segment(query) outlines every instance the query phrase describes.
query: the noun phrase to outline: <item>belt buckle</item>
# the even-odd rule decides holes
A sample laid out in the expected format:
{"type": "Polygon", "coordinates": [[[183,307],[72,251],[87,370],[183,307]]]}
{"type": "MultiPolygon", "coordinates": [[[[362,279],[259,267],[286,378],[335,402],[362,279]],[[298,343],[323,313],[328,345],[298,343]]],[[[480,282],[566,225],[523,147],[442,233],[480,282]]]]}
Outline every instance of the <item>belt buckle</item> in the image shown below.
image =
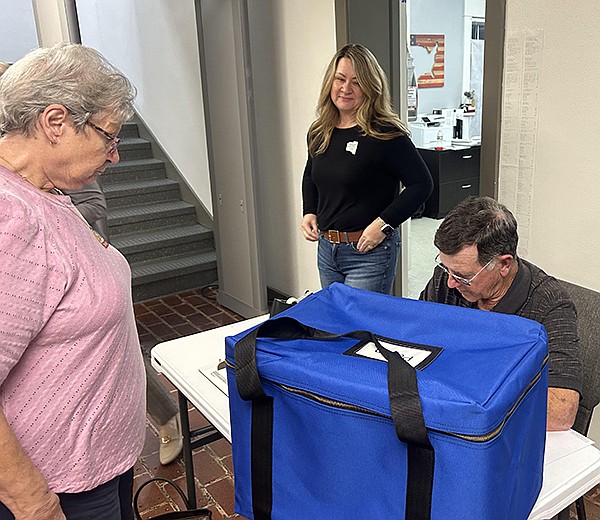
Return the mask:
{"type": "Polygon", "coordinates": [[[328,236],[328,240],[333,243],[338,244],[341,242],[340,237],[340,232],[337,230],[328,230],[327,234],[328,236]],[[337,237],[334,240],[333,236],[337,237]],[[335,235],[332,234],[336,233],[335,234],[335,235]]]}

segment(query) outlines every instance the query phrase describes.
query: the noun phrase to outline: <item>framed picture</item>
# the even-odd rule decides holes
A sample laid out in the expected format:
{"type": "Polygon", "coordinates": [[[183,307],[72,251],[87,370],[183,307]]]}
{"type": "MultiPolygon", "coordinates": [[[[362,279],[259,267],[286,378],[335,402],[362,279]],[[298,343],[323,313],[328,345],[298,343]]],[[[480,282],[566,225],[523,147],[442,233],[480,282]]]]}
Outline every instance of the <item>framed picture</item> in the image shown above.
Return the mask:
{"type": "Polygon", "coordinates": [[[445,39],[444,35],[422,34],[411,34],[410,39],[410,45],[425,48],[428,54],[432,55],[432,65],[430,71],[422,74],[417,78],[418,89],[427,88],[438,88],[444,86],[444,66],[445,44],[445,39]]]}

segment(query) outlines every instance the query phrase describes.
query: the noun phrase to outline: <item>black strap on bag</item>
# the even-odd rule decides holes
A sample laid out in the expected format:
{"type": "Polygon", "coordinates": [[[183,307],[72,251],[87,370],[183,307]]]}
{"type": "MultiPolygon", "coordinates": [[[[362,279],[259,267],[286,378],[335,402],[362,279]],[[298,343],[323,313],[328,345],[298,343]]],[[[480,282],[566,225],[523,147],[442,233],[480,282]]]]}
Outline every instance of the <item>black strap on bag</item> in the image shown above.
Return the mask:
{"type": "Polygon", "coordinates": [[[176,483],[169,479],[162,477],[154,477],[142,483],[136,492],[133,498],[133,507],[136,520],[143,520],[139,508],[139,495],[146,486],[154,482],[164,482],[169,484],[175,489],[182,499],[186,507],[187,511],[175,511],[161,514],[157,516],[149,517],[148,520],[180,520],[184,519],[191,520],[211,520],[212,514],[210,510],[204,508],[200,509],[191,509],[189,502],[184,492],[176,483]]]}
{"type": "Polygon", "coordinates": [[[354,331],[343,334],[334,334],[307,326],[290,317],[283,317],[266,321],[243,337],[235,346],[234,355],[237,391],[243,400],[253,400],[251,443],[252,497],[255,520],[270,520],[272,503],[272,449],[273,427],[273,399],[266,395],[261,383],[256,363],[256,337],[266,337],[282,339],[316,339],[329,340],[344,337],[373,342],[388,364],[388,388],[392,418],[398,439],[407,444],[408,467],[407,472],[407,491],[405,515],[406,520],[430,520],[434,464],[435,460],[433,448],[429,440],[422,412],[415,369],[397,353],[385,349],[374,335],[367,331],[354,331]]]}

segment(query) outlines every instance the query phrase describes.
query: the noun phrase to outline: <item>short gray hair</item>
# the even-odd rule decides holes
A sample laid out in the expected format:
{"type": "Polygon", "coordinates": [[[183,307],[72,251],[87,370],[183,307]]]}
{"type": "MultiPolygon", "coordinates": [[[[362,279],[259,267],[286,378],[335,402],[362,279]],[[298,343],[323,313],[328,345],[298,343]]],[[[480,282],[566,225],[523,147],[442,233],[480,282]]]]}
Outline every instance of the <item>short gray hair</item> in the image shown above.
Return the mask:
{"type": "Polygon", "coordinates": [[[513,214],[502,204],[490,197],[476,197],[472,196],[465,199],[449,212],[436,232],[434,240],[435,246],[443,253],[447,255],[455,255],[466,246],[476,245],[478,250],[478,261],[482,266],[497,255],[510,254],[516,258],[518,241],[517,222],[513,214]]]}
{"type": "Polygon", "coordinates": [[[32,135],[39,114],[50,104],[59,104],[67,108],[73,117],[75,128],[79,131],[94,114],[109,115],[115,119],[115,123],[122,124],[132,117],[136,89],[126,77],[112,65],[96,50],[82,45],[61,43],[51,47],[36,49],[12,65],[0,79],[0,133],[18,132],[28,136],[32,135]]]}

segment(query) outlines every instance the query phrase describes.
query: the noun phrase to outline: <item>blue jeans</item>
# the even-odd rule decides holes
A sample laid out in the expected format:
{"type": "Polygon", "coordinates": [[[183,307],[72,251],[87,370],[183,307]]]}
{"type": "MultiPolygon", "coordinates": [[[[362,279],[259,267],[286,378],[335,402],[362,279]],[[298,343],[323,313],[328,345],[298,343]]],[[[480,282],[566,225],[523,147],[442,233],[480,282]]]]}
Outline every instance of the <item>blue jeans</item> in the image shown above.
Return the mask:
{"type": "Polygon", "coordinates": [[[320,236],[318,244],[318,266],[321,284],[323,288],[335,282],[343,283],[350,286],[371,291],[390,294],[395,274],[400,246],[400,235],[397,229],[392,234],[388,236],[375,248],[367,252],[360,253],[356,248],[356,243],[347,243],[333,244],[327,238],[320,236]]]}
{"type": "MultiPolygon", "coordinates": [[[[58,493],[62,510],[68,520],[133,520],[132,498],[133,486],[133,468],[108,482],[88,491],[77,493],[58,493]]],[[[0,520],[14,520],[14,515],[0,502],[0,520]]]]}

